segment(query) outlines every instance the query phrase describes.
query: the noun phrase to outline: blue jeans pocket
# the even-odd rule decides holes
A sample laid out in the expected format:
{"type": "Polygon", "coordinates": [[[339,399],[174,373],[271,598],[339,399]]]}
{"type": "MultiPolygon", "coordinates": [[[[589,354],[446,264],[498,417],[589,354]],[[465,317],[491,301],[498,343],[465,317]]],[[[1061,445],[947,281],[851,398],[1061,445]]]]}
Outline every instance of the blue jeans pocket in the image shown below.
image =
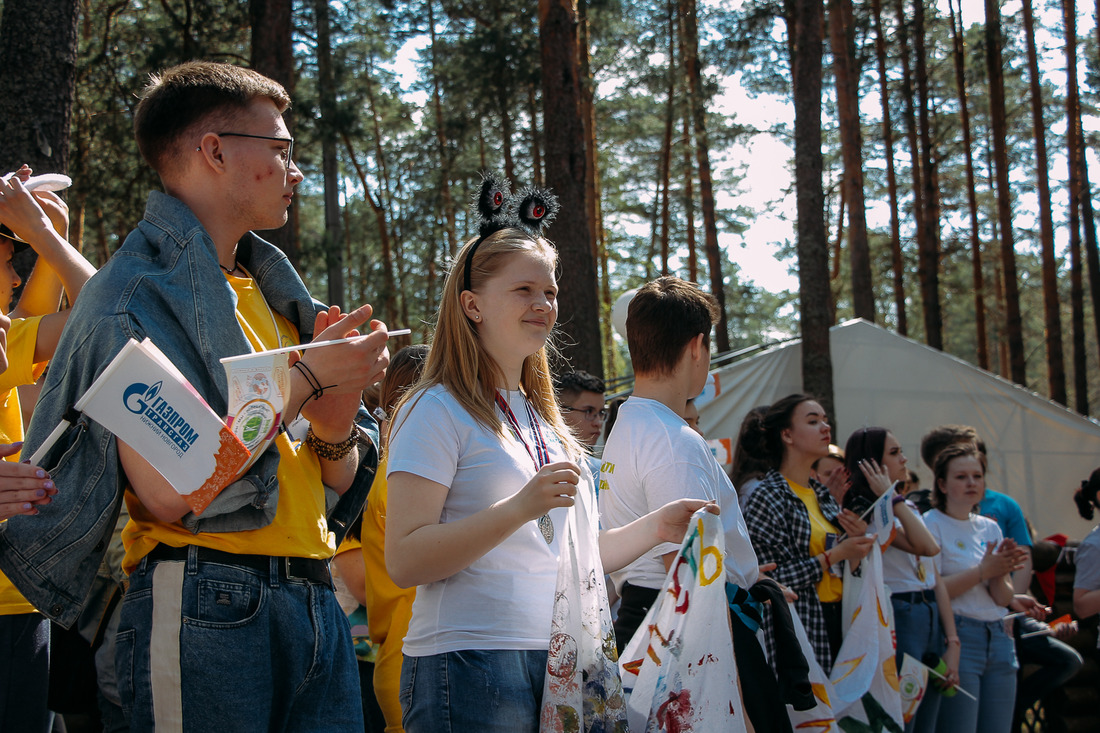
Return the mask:
{"type": "Polygon", "coordinates": [[[115,642],[115,669],[119,696],[124,715],[129,718],[132,710],[134,695],[134,661],[135,639],[136,633],[134,629],[128,629],[117,634],[115,642]]]}
{"type": "Polygon", "coordinates": [[[251,622],[261,612],[266,596],[264,585],[258,576],[246,570],[224,565],[204,564],[199,575],[185,577],[182,610],[183,622],[193,628],[222,629],[244,626],[251,622]]]}

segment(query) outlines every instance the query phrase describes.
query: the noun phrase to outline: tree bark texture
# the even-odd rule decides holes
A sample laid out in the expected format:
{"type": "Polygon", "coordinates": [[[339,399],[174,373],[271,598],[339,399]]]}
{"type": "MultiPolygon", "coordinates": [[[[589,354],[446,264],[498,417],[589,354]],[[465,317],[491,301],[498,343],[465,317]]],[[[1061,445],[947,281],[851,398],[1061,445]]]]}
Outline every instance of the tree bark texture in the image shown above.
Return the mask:
{"type": "Polygon", "coordinates": [[[829,316],[828,244],[824,214],[824,195],[822,186],[823,160],[821,149],[822,46],[824,11],[822,0],[788,0],[786,17],[791,64],[795,118],[795,181],[797,220],[797,240],[802,348],[802,373],[804,390],[818,398],[828,415],[835,415],[829,329],[831,323],[829,316]]]}
{"type": "Polygon", "coordinates": [[[919,224],[922,235],[919,240],[918,269],[922,298],[926,343],[936,349],[943,350],[942,319],[939,286],[940,239],[939,234],[939,209],[936,203],[937,192],[934,181],[935,175],[933,168],[935,164],[932,140],[925,40],[926,34],[924,0],[914,0],[914,52],[916,65],[915,72],[918,91],[918,112],[920,147],[920,161],[922,192],[922,210],[919,224]]]}
{"type": "Polygon", "coordinates": [[[1007,131],[1003,77],[1002,44],[999,0],[985,0],[986,16],[985,36],[989,86],[991,129],[996,182],[996,190],[1005,304],[1005,325],[1008,350],[1010,379],[1020,385],[1026,385],[1026,367],[1022,329],[1022,322],[1012,226],[1011,197],[1007,145],[1007,131]]]}
{"type": "Polygon", "coordinates": [[[854,317],[875,321],[874,297],[865,207],[862,147],[859,111],[859,69],[855,59],[851,0],[829,0],[829,35],[832,52],[842,153],[844,163],[843,184],[848,212],[848,246],[854,317]]]}
{"type": "Polygon", "coordinates": [[[546,185],[554,191],[559,200],[561,212],[550,228],[550,237],[557,245],[563,274],[559,283],[559,311],[563,316],[559,321],[564,336],[561,351],[573,369],[582,369],[600,377],[603,373],[599,321],[596,264],[593,254],[593,224],[589,219],[585,198],[587,158],[579,58],[577,18],[575,8],[569,0],[539,0],[540,44],[541,49],[546,163],[546,185]]]}
{"type": "Polygon", "coordinates": [[[25,0],[5,0],[0,21],[0,62],[4,71],[0,76],[0,136],[4,143],[0,159],[0,174],[14,171],[27,162],[36,173],[67,173],[69,168],[70,129],[76,74],[78,3],[74,0],[48,0],[36,2],[25,0]]]}
{"type": "Polygon", "coordinates": [[[336,91],[333,71],[328,2],[324,0],[314,0],[314,8],[317,37],[318,88],[320,114],[319,127],[322,151],[322,170],[324,181],[325,226],[323,242],[328,280],[328,304],[345,308],[345,285],[342,226],[339,199],[340,178],[337,151],[336,91]]]}

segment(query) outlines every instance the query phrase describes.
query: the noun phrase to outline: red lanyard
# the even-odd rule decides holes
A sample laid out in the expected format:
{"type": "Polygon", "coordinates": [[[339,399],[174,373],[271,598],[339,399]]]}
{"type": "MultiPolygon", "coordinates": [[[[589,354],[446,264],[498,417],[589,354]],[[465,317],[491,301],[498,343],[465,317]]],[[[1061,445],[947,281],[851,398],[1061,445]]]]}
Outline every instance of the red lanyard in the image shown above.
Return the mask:
{"type": "Polygon", "coordinates": [[[495,398],[497,406],[501,411],[517,439],[522,443],[534,462],[537,470],[549,462],[549,452],[540,427],[529,403],[524,397],[524,403],[526,408],[535,442],[534,451],[524,438],[517,419],[507,402],[498,391],[495,398]]]}

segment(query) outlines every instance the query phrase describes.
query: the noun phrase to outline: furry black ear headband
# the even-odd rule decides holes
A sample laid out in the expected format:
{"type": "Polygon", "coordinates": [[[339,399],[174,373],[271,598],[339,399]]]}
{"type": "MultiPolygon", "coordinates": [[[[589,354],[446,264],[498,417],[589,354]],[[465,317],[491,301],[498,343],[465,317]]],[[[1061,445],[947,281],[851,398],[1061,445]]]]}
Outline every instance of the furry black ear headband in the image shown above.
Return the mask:
{"type": "Polygon", "coordinates": [[[495,173],[485,173],[475,206],[475,215],[479,222],[478,239],[468,250],[464,264],[463,290],[471,290],[471,277],[472,261],[477,249],[488,236],[503,229],[516,228],[535,238],[542,236],[545,229],[554,218],[558,210],[558,202],[553,193],[546,189],[527,187],[512,195],[507,180],[495,173]]]}

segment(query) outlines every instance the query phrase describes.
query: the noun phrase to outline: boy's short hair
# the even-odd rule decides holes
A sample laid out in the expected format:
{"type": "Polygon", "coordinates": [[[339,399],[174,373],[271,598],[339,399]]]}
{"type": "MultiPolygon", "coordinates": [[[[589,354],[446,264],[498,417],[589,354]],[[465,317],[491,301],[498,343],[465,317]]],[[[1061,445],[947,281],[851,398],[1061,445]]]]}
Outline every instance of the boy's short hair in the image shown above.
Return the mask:
{"type": "Polygon", "coordinates": [[[705,335],[705,343],[709,346],[709,334],[719,315],[718,303],[713,296],[701,290],[697,285],[673,276],[665,276],[644,285],[630,301],[627,318],[627,341],[635,374],[669,375],[673,372],[687,344],[701,333],[705,335]]]}
{"type": "Polygon", "coordinates": [[[228,64],[203,61],[191,61],[150,76],[150,81],[143,91],[135,113],[134,128],[136,141],[142,157],[161,176],[182,153],[181,138],[197,123],[209,124],[215,127],[230,126],[238,113],[245,111],[255,99],[269,98],[282,113],[290,105],[290,97],[281,84],[250,69],[228,64]]]}
{"type": "Polygon", "coordinates": [[[943,425],[932,429],[922,437],[920,451],[922,460],[928,468],[934,469],[937,455],[946,447],[959,443],[967,443],[978,446],[978,437],[974,427],[962,425],[943,425]]]}
{"type": "Polygon", "coordinates": [[[583,392],[588,391],[600,394],[605,394],[606,386],[603,380],[583,370],[576,370],[560,375],[555,381],[555,390],[558,394],[559,400],[575,398],[583,392]]]}

